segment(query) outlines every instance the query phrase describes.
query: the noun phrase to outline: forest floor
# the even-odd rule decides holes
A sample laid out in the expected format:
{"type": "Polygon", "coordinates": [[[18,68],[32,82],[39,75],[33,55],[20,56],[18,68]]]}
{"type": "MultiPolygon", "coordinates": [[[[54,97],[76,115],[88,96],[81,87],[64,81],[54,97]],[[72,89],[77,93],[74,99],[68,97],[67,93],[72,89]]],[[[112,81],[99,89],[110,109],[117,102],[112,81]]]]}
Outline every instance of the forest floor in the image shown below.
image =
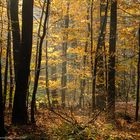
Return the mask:
{"type": "Polygon", "coordinates": [[[34,140],[38,139],[51,140],[101,140],[140,140],[140,122],[136,122],[134,121],[135,107],[133,103],[128,103],[127,109],[128,108],[127,116],[124,116],[125,104],[121,102],[116,104],[116,119],[112,124],[105,120],[106,112],[100,112],[95,115],[94,114],[91,118],[91,114],[87,113],[87,109],[86,111],[82,110],[72,111],[61,110],[57,111],[49,111],[49,110],[45,108],[41,108],[37,110],[36,117],[36,121],[37,119],[36,125],[30,125],[32,124],[21,126],[15,126],[11,125],[10,114],[6,114],[5,121],[6,119],[6,128],[8,132],[7,137],[7,139],[29,139],[34,140]]]}

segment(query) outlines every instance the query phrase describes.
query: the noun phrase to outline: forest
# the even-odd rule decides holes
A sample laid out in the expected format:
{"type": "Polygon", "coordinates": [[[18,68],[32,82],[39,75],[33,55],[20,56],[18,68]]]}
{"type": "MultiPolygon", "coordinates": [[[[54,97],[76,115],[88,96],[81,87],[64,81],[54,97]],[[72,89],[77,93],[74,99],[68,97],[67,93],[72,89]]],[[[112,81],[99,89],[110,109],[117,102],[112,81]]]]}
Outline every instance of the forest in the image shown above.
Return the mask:
{"type": "Polygon", "coordinates": [[[0,139],[54,140],[140,140],[140,47],[140,0],[0,0],[0,139]]]}

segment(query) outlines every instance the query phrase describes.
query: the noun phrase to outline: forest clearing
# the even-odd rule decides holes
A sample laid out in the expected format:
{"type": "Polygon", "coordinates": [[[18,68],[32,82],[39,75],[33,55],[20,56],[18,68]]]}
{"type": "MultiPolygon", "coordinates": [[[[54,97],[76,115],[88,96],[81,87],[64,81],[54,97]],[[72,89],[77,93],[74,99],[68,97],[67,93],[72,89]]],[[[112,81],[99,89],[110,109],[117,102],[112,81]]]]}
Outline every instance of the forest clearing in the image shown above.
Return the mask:
{"type": "Polygon", "coordinates": [[[59,140],[140,140],[140,61],[140,0],[0,0],[0,139],[4,139],[59,140]]]}

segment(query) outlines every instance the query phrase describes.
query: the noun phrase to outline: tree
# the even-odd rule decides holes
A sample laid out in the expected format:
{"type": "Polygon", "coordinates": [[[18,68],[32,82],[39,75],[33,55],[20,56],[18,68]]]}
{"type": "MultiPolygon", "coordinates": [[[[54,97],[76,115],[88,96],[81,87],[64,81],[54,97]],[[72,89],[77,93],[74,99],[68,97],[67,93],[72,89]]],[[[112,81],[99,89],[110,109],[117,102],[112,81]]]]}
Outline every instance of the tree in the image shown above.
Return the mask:
{"type": "Polygon", "coordinates": [[[8,27],[7,40],[7,45],[6,52],[5,67],[4,82],[4,109],[6,105],[7,90],[8,84],[8,82],[7,84],[8,78],[8,72],[9,64],[8,66],[9,60],[9,53],[11,45],[11,38],[10,23],[10,18],[9,7],[10,9],[9,1],[7,1],[7,15],[8,21],[8,25],[7,29],[8,27]]]}
{"type": "MultiPolygon", "coordinates": [[[[38,52],[39,50],[38,54],[39,52],[37,59],[38,57],[37,69],[36,67],[35,77],[34,86],[32,99],[31,106],[31,122],[34,123],[35,123],[34,113],[35,105],[36,92],[37,92],[38,83],[40,72],[41,65],[42,55],[42,48],[44,39],[46,35],[47,26],[46,25],[48,20],[49,14],[50,1],[48,0],[45,13],[45,17],[43,25],[43,33],[41,37],[40,38],[40,43],[38,45],[40,46],[36,46],[39,48],[38,52]]],[[[43,11],[44,13],[44,8],[43,11]]]]}
{"type": "Polygon", "coordinates": [[[97,85],[95,84],[96,78],[94,77],[95,75],[94,63],[93,58],[93,0],[91,2],[90,17],[91,15],[90,20],[90,40],[91,54],[91,65],[92,79],[92,113],[95,109],[95,88],[94,84],[97,85]]]}
{"type": "Polygon", "coordinates": [[[108,69],[109,67],[108,76],[108,115],[109,119],[114,119],[115,117],[115,58],[116,46],[117,26],[117,0],[111,0],[111,4],[110,21],[110,34],[109,51],[109,60],[108,69]]]}
{"type": "MultiPolygon", "coordinates": [[[[5,136],[5,128],[4,128],[4,106],[3,106],[3,95],[2,95],[2,75],[1,75],[1,51],[0,51],[0,137],[4,137],[5,136]]],[[[1,46],[0,46],[1,47],[1,46]]],[[[0,49],[1,49],[1,48],[0,49]]]]}
{"type": "Polygon", "coordinates": [[[15,76],[15,80],[17,83],[16,78],[17,80],[17,75],[19,60],[20,44],[21,37],[20,36],[20,28],[19,24],[18,11],[18,6],[19,0],[10,0],[10,9],[9,13],[10,11],[11,23],[12,28],[13,44],[13,49],[14,65],[15,76]]]}
{"type": "MultiPolygon", "coordinates": [[[[46,80],[45,78],[46,82],[46,90],[48,102],[48,107],[51,108],[50,94],[49,85],[49,78],[48,65],[48,41],[46,38],[46,80]]],[[[47,28],[48,30],[48,25],[47,28]]]]}
{"type": "MultiPolygon", "coordinates": [[[[8,28],[7,43],[7,53],[8,57],[7,55],[8,58],[6,58],[5,74],[5,96],[6,94],[7,89],[6,85],[7,81],[6,83],[6,79],[8,79],[8,75],[6,78],[6,76],[8,73],[8,68],[7,64],[8,65],[7,63],[9,63],[9,68],[10,82],[9,98],[9,109],[12,109],[12,97],[14,85],[13,76],[12,61],[12,59],[11,48],[12,50],[11,45],[11,33],[10,29],[11,25],[10,23],[11,19],[10,14],[10,1],[7,1],[7,12],[8,24],[8,28]]],[[[4,100],[6,101],[6,97],[4,100]]]]}
{"type": "MultiPolygon", "coordinates": [[[[86,55],[83,56],[83,65],[84,69],[83,67],[84,72],[84,76],[82,78],[81,76],[80,85],[80,93],[79,104],[80,108],[81,108],[83,104],[83,108],[84,106],[85,100],[84,102],[85,98],[84,100],[85,88],[86,90],[85,86],[86,88],[86,75],[85,77],[86,73],[86,66],[88,62],[88,58],[87,55],[89,47],[89,41],[88,40],[90,36],[90,23],[87,23],[87,40],[85,44],[85,48],[84,51],[86,55]]],[[[88,0],[87,3],[87,15],[86,18],[88,22],[90,19],[90,1],[88,0]]]]}
{"type": "MultiPolygon", "coordinates": [[[[13,97],[12,94],[13,96],[14,83],[13,76],[14,78],[13,73],[12,59],[11,46],[11,45],[10,43],[9,50],[9,70],[10,80],[10,84],[9,97],[9,109],[12,109],[12,103],[13,97]]],[[[11,39],[11,33],[10,35],[10,41],[11,39]]]]}
{"type": "MultiPolygon", "coordinates": [[[[105,14],[103,22],[101,25],[99,35],[96,49],[95,56],[95,60],[93,70],[93,76],[92,87],[92,91],[95,96],[96,91],[96,87],[97,67],[102,68],[103,68],[104,63],[103,62],[103,55],[102,51],[103,53],[102,49],[103,51],[103,46],[105,35],[107,20],[108,4],[109,3],[107,0],[107,3],[105,7],[105,14]]],[[[103,81],[104,79],[104,72],[100,70],[99,71],[99,79],[100,77],[103,81]]],[[[101,102],[103,107],[100,107],[101,109],[105,106],[104,103],[105,105],[104,101],[101,102]]],[[[100,82],[100,86],[103,88],[103,87],[100,82]]],[[[92,111],[94,110],[92,106],[92,111]]],[[[102,99],[100,100],[105,100],[106,99],[102,99]]],[[[103,96],[102,94],[101,96],[103,96]]]]}
{"type": "MultiPolygon", "coordinates": [[[[68,31],[66,30],[65,34],[63,38],[64,41],[62,46],[63,50],[63,56],[62,71],[62,80],[61,78],[62,93],[61,97],[62,103],[62,107],[65,107],[65,97],[66,91],[67,77],[67,52],[68,38],[68,31]]],[[[70,3],[68,1],[67,3],[67,14],[64,18],[64,28],[66,29],[68,29],[69,25],[69,7],[70,3]]]]}
{"type": "Polygon", "coordinates": [[[32,46],[32,40],[33,22],[33,0],[23,0],[22,11],[22,38],[20,52],[19,63],[17,75],[17,80],[15,92],[13,108],[12,117],[12,122],[15,124],[26,124],[28,119],[27,108],[27,104],[26,102],[27,100],[28,84],[30,72],[30,65],[32,46]]]}
{"type": "Polygon", "coordinates": [[[138,58],[137,72],[137,89],[136,102],[136,111],[135,118],[137,122],[138,120],[138,116],[139,112],[138,114],[139,110],[139,101],[140,87],[140,24],[139,24],[138,37],[139,35],[138,39],[139,45],[138,58]]]}

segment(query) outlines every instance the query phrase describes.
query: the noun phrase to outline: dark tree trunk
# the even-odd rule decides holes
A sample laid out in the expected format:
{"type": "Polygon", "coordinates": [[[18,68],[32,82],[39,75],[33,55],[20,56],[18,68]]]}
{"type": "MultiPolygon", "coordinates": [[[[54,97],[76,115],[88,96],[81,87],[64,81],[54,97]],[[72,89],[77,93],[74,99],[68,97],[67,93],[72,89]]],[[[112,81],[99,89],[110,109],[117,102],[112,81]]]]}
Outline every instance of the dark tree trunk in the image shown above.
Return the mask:
{"type": "Polygon", "coordinates": [[[139,36],[138,34],[139,38],[138,37],[139,45],[139,52],[138,53],[139,55],[138,58],[139,56],[138,61],[137,76],[137,89],[136,102],[136,113],[135,117],[136,121],[138,121],[139,113],[138,114],[139,110],[139,100],[140,94],[139,96],[140,92],[140,24],[139,26],[139,31],[138,32],[139,36]]]}
{"type": "MultiPolygon", "coordinates": [[[[48,0],[46,8],[46,13],[43,26],[43,33],[40,39],[39,47],[37,48],[39,48],[38,53],[39,53],[38,56],[38,61],[36,70],[35,75],[34,87],[33,92],[31,106],[31,122],[34,123],[35,123],[34,111],[35,107],[36,98],[36,94],[38,86],[38,82],[39,78],[41,65],[42,55],[42,48],[44,39],[46,35],[46,30],[47,30],[46,26],[48,19],[49,13],[49,9],[50,1],[48,0]]],[[[44,13],[44,10],[43,11],[44,13]]]]}
{"type": "Polygon", "coordinates": [[[11,24],[12,28],[13,44],[13,51],[14,63],[15,79],[17,82],[16,78],[17,80],[17,75],[19,60],[20,40],[20,29],[19,25],[18,10],[18,6],[19,0],[10,0],[10,8],[11,24]]]}
{"type": "Polygon", "coordinates": [[[96,54],[95,59],[98,59],[97,66],[97,70],[98,74],[97,75],[98,83],[97,87],[98,93],[96,97],[96,107],[101,110],[106,107],[106,96],[104,91],[106,90],[105,83],[105,77],[104,66],[106,65],[104,59],[105,59],[104,54],[105,56],[105,40],[106,28],[107,20],[108,4],[108,0],[107,1],[106,3],[105,0],[100,0],[100,28],[102,31],[102,27],[103,29],[102,34],[100,36],[101,39],[99,40],[100,42],[98,46],[96,54]],[[103,27],[101,26],[105,26],[103,27]]]}
{"type": "Polygon", "coordinates": [[[31,49],[32,51],[32,40],[33,22],[33,0],[23,0],[22,13],[22,42],[21,44],[19,62],[17,76],[17,80],[15,92],[13,108],[12,121],[15,124],[26,124],[28,119],[27,106],[27,100],[28,86],[30,71],[31,49]]]}
{"type": "MultiPolygon", "coordinates": [[[[98,65],[101,67],[103,67],[103,54],[101,53],[103,48],[102,49],[102,44],[104,40],[103,40],[105,37],[105,35],[107,20],[108,4],[108,0],[106,6],[105,11],[105,15],[100,31],[98,39],[98,42],[95,54],[95,60],[93,70],[93,77],[92,88],[92,92],[95,96],[96,90],[96,85],[97,73],[97,69],[98,65]],[[99,54],[100,53],[102,54],[99,54]]],[[[104,76],[104,72],[100,72],[100,76],[103,80],[104,76]]],[[[94,111],[95,107],[93,108],[92,106],[92,111],[94,111]]],[[[104,104],[106,103],[102,102],[103,106],[105,106],[104,104]]],[[[104,99],[105,98],[101,99],[104,100],[104,99]]]]}
{"type": "Polygon", "coordinates": [[[115,117],[115,58],[116,46],[117,26],[117,0],[111,0],[111,5],[110,26],[110,37],[109,54],[109,63],[108,70],[109,68],[108,77],[108,119],[114,119],[115,117]]]}

